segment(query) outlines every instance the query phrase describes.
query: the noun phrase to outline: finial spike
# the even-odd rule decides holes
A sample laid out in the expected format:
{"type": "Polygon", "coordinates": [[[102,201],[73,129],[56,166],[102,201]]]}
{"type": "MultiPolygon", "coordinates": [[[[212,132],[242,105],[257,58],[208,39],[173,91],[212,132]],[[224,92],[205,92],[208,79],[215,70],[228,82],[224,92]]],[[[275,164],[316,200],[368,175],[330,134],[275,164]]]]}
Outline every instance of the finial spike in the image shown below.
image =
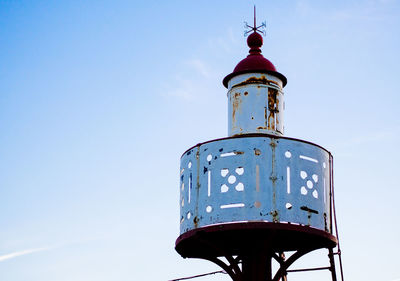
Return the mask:
{"type": "Polygon", "coordinates": [[[257,26],[256,19],[256,5],[254,5],[254,19],[253,26],[251,26],[246,22],[244,22],[245,31],[244,34],[245,38],[249,33],[253,32],[257,32],[265,36],[266,34],[265,30],[266,26],[265,20],[260,26],[257,26]]]}
{"type": "Polygon", "coordinates": [[[256,7],[254,4],[254,21],[253,30],[256,30],[256,7]]]}

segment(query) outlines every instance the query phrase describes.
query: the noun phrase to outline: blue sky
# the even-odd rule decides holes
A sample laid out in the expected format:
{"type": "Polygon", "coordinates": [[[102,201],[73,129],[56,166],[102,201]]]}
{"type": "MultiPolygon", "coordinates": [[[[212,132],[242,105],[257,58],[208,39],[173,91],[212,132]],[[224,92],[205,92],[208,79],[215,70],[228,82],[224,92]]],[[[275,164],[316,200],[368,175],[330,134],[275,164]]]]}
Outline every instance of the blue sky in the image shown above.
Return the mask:
{"type": "MultiPolygon", "coordinates": [[[[0,1],[0,279],[10,281],[166,280],[219,269],[208,262],[182,259],[173,249],[179,230],[179,160],[181,153],[194,144],[227,135],[227,102],[222,80],[248,52],[243,34],[243,21],[251,21],[253,4],[257,5],[258,19],[267,21],[267,35],[264,39],[263,54],[289,79],[285,91],[285,135],[315,142],[329,149],[335,157],[335,181],[339,227],[347,280],[400,281],[398,265],[399,212],[398,145],[400,140],[399,97],[400,4],[399,0],[317,1],[308,0],[260,1],[83,1],[0,1]]],[[[298,274],[295,280],[319,280],[320,275],[298,274]]],[[[322,263],[320,256],[314,255],[307,260],[308,264],[322,263]]],[[[206,280],[230,280],[224,275],[215,275],[206,280]]]]}

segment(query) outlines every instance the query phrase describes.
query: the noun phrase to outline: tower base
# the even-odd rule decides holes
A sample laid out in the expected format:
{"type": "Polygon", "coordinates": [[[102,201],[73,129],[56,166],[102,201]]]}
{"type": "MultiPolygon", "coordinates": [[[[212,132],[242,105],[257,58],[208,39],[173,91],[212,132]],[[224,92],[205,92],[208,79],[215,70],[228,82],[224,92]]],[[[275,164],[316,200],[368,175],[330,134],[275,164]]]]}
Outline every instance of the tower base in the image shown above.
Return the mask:
{"type": "MultiPolygon", "coordinates": [[[[271,281],[286,280],[286,273],[289,266],[300,257],[316,249],[327,248],[332,254],[332,250],[337,244],[337,240],[334,236],[327,232],[306,226],[279,223],[263,222],[239,222],[236,223],[213,225],[200,228],[189,231],[181,235],[176,241],[176,250],[183,258],[199,258],[211,261],[223,268],[230,276],[235,281],[271,281]],[[273,276],[271,267],[272,259],[275,259],[281,266],[273,276]],[[287,251],[296,251],[286,260],[284,254],[287,251]],[[227,260],[228,264],[221,260],[221,256],[227,260]]],[[[332,273],[332,279],[337,280],[334,271],[334,265],[330,269],[332,273]]]]}

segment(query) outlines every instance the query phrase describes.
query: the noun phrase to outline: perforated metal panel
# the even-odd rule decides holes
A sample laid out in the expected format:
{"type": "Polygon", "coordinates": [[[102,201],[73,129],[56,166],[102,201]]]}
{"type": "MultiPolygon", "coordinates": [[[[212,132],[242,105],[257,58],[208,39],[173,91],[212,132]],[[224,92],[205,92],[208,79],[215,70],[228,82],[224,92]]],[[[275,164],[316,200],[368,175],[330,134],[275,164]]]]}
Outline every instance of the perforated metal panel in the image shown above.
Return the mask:
{"type": "Polygon", "coordinates": [[[330,232],[330,156],[329,152],[318,146],[302,141],[285,138],[262,136],[252,137],[228,138],[201,144],[187,151],[181,158],[180,191],[181,219],[181,234],[193,229],[214,224],[248,221],[262,221],[288,223],[304,225],[330,232]]]}

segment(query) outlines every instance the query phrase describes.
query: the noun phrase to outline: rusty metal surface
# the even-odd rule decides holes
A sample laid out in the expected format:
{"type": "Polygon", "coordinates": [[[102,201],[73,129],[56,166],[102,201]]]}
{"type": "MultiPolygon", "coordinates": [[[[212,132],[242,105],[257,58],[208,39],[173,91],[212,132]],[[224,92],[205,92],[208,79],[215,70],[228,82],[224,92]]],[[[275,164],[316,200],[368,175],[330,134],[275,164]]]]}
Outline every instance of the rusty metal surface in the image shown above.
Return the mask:
{"type": "Polygon", "coordinates": [[[194,229],[209,225],[235,222],[254,221],[262,221],[288,223],[309,226],[331,233],[330,210],[330,178],[329,168],[331,155],[323,148],[303,141],[284,138],[264,136],[256,137],[228,138],[197,145],[186,152],[181,159],[180,191],[181,221],[180,227],[181,234],[194,229]]]}
{"type": "Polygon", "coordinates": [[[284,105],[284,96],[282,90],[282,81],[273,76],[265,74],[250,73],[236,76],[229,82],[228,101],[228,136],[253,133],[263,133],[279,135],[283,135],[284,131],[283,117],[284,105]]]}

